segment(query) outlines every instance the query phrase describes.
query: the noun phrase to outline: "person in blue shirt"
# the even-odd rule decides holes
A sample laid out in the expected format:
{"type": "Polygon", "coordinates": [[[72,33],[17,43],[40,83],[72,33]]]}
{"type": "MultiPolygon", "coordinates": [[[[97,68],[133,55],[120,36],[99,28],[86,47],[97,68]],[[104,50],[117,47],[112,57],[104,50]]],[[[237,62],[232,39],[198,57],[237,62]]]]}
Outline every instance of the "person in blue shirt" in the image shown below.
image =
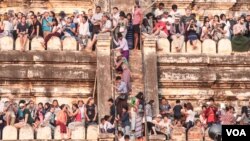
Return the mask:
{"type": "Polygon", "coordinates": [[[75,22],[74,24],[71,17],[67,17],[66,23],[67,24],[63,25],[63,29],[62,27],[64,35],[62,38],[63,39],[66,37],[75,37],[76,33],[76,29],[75,22]]]}
{"type": "Polygon", "coordinates": [[[49,12],[47,11],[45,11],[42,19],[42,29],[44,37],[45,38],[50,32],[51,34],[52,27],[53,23],[52,25],[52,20],[53,18],[49,16],[49,12]]]}

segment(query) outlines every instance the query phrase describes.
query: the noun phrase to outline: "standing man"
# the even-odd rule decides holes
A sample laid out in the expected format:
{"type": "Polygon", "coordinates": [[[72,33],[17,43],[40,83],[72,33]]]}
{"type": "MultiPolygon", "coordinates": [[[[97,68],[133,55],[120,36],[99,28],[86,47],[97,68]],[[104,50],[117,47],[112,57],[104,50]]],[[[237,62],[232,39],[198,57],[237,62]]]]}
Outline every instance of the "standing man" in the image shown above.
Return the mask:
{"type": "Polygon", "coordinates": [[[138,46],[139,40],[140,30],[143,19],[143,13],[139,5],[139,3],[136,3],[136,4],[133,15],[133,21],[134,37],[134,48],[135,50],[140,48],[138,46]]]}

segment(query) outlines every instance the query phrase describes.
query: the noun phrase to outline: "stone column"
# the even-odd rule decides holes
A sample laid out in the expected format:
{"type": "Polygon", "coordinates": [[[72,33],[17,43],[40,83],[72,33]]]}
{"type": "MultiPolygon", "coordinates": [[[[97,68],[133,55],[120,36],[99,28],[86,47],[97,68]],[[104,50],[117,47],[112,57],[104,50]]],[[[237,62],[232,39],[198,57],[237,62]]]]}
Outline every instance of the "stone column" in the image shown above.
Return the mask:
{"type": "Polygon", "coordinates": [[[105,115],[109,114],[109,107],[107,103],[107,100],[112,97],[112,85],[111,76],[110,49],[110,45],[111,39],[109,35],[110,34],[99,34],[96,48],[97,46],[97,93],[98,113],[99,120],[100,119],[105,115]]]}
{"type": "Polygon", "coordinates": [[[143,57],[144,67],[144,82],[145,94],[146,102],[150,101],[148,100],[153,100],[155,101],[154,105],[155,105],[153,108],[154,114],[158,114],[159,112],[159,104],[158,91],[158,87],[157,68],[157,61],[156,44],[156,40],[154,39],[146,38],[144,41],[143,51],[144,59],[143,57]]]}

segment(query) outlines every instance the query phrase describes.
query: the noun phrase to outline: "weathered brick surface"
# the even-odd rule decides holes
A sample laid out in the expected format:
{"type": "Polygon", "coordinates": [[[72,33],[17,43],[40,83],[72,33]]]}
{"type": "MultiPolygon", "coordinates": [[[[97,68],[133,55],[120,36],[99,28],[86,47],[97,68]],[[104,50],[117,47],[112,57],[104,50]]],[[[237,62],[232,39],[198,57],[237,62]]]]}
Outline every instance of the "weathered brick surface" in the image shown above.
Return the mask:
{"type": "Polygon", "coordinates": [[[195,127],[190,128],[188,132],[188,141],[203,141],[204,135],[202,129],[199,127],[193,126],[195,127]]]}
{"type": "Polygon", "coordinates": [[[217,55],[190,55],[170,54],[158,56],[158,81],[159,93],[169,99],[173,105],[176,99],[180,99],[183,101],[190,101],[194,102],[195,106],[193,107],[201,106],[201,102],[205,99],[207,99],[212,96],[216,97],[216,101],[225,101],[229,102],[236,107],[239,107],[246,104],[250,96],[249,90],[250,86],[250,81],[249,68],[250,62],[249,58],[247,54],[243,55],[223,55],[225,56],[217,55]]]}
{"type": "MultiPolygon", "coordinates": [[[[3,98],[11,93],[17,96],[16,99],[26,99],[33,98],[40,102],[45,102],[53,100],[55,98],[67,97],[69,99],[67,103],[71,103],[71,98],[83,98],[92,95],[96,71],[96,56],[81,52],[62,52],[40,51],[29,51],[22,53],[18,51],[2,51],[0,54],[0,93],[3,98]],[[47,97],[46,99],[41,97],[47,97]]],[[[60,102],[65,101],[64,99],[61,99],[60,102]]]]}
{"type": "Polygon", "coordinates": [[[186,139],[185,128],[183,127],[174,127],[171,133],[171,139],[172,137],[171,141],[185,141],[186,139]]]}

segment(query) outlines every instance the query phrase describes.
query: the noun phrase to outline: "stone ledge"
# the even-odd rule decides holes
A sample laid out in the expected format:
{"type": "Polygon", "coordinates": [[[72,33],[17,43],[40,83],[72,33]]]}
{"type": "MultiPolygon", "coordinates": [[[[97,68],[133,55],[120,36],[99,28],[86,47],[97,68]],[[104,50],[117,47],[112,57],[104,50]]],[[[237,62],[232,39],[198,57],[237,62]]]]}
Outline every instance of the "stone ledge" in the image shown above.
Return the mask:
{"type": "Polygon", "coordinates": [[[197,55],[193,54],[170,54],[166,55],[158,55],[158,62],[159,66],[168,65],[173,65],[192,66],[234,66],[250,66],[250,59],[248,54],[227,55],[209,55],[201,54],[197,55]]]}
{"type": "Polygon", "coordinates": [[[83,64],[86,63],[90,64],[91,63],[96,63],[96,55],[94,54],[79,52],[64,52],[60,51],[56,52],[54,51],[29,51],[25,52],[15,51],[1,51],[0,54],[0,64],[3,63],[18,63],[22,62],[29,63],[43,63],[47,62],[52,63],[76,63],[80,64],[83,63],[83,64]]]}

